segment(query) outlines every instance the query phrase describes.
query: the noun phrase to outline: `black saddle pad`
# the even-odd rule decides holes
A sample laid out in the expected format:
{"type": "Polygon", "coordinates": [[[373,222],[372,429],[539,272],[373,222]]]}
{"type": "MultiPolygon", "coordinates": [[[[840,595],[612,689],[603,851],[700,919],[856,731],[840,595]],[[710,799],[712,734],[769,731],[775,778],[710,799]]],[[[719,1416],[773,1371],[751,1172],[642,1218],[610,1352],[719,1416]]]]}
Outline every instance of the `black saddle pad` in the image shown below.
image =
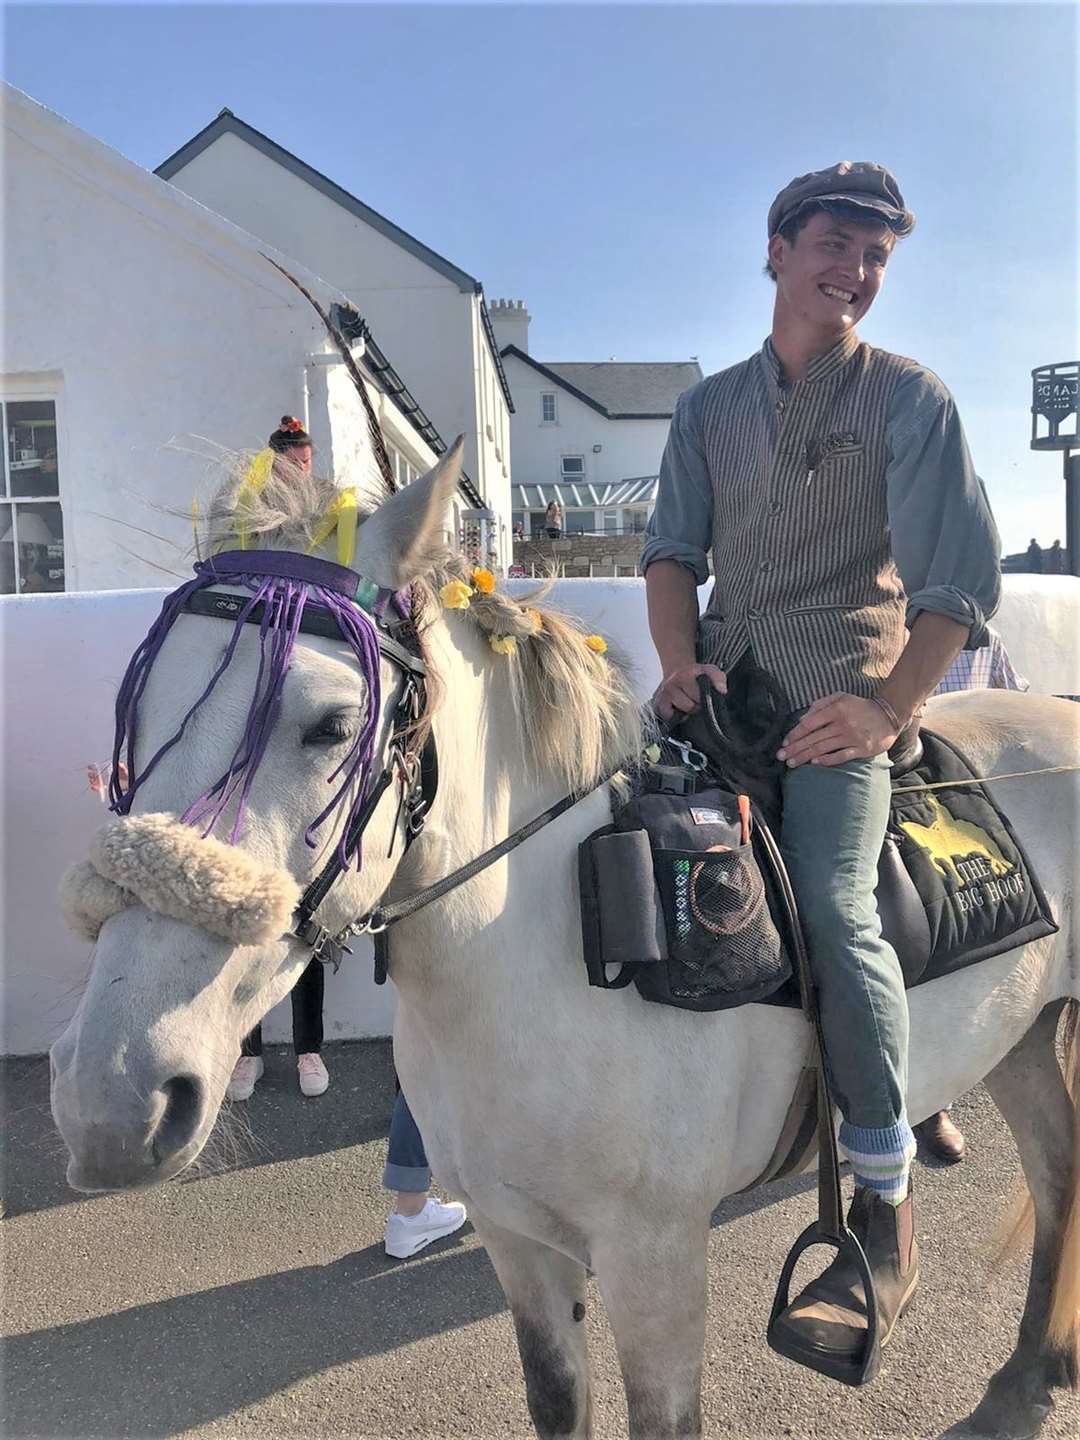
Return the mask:
{"type": "MultiPolygon", "coordinates": [[[[1009,821],[980,782],[926,791],[925,786],[975,779],[970,764],[952,744],[934,732],[921,731],[923,758],[894,781],[890,821],[878,868],[877,900],[884,934],[898,954],[908,989],[1056,932],[1058,927],[1044,892],[1009,821]]],[[[795,982],[790,982],[768,1002],[794,1006],[800,1004],[795,982]]]]}

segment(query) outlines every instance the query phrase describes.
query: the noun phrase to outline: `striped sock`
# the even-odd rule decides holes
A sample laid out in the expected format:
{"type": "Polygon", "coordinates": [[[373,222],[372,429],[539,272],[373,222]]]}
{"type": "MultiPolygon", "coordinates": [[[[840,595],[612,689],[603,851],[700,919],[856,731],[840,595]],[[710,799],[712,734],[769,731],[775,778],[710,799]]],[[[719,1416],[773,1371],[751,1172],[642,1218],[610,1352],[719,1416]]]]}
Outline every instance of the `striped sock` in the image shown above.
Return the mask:
{"type": "Polygon", "coordinates": [[[851,1163],[857,1185],[873,1189],[884,1199],[895,1206],[900,1205],[907,1196],[910,1167],[917,1150],[915,1137],[906,1117],[902,1116],[896,1124],[883,1128],[863,1128],[842,1121],[838,1138],[840,1150],[851,1163]]]}

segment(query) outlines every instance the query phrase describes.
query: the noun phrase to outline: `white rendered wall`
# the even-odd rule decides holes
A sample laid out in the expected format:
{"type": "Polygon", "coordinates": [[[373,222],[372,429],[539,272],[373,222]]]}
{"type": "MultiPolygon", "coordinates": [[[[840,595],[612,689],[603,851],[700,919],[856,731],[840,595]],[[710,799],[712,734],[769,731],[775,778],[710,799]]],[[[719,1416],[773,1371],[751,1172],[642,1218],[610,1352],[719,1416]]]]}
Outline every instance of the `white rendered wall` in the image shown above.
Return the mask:
{"type": "Polygon", "coordinates": [[[561,456],[569,454],[584,456],[586,485],[612,484],[624,479],[657,474],[671,420],[610,420],[553,383],[518,358],[508,355],[502,359],[515,400],[515,413],[511,419],[515,485],[551,485],[559,481],[561,456]],[[541,394],[556,393],[557,423],[541,424],[541,394]],[[592,453],[595,443],[602,446],[599,454],[592,453]]]}
{"type": "MultiPolygon", "coordinates": [[[[54,900],[58,877],[69,864],[84,857],[90,836],[108,815],[86,786],[85,765],[110,755],[114,693],[131,652],[159,610],[165,591],[155,591],[0,598],[0,641],[4,648],[6,806],[2,861],[3,1015],[0,1052],[22,1054],[44,1051],[71,1018],[87,968],[90,948],[65,929],[54,900]]],[[[1009,576],[997,625],[1015,662],[1037,692],[1080,695],[1080,580],[1066,577],[1009,576]]],[[[559,581],[548,602],[580,616],[632,658],[637,694],[646,699],[659,678],[647,631],[643,580],[559,581]]],[[[329,1039],[388,1034],[392,1023],[393,988],[372,985],[370,947],[359,943],[338,975],[327,975],[326,1032],[329,1039]]],[[[291,1037],[288,1003],[272,1012],[266,1033],[274,1041],[291,1037]]],[[[514,582],[518,594],[532,589],[528,582],[514,582]]]]}
{"type": "MultiPolygon", "coordinates": [[[[369,472],[366,418],[345,374],[306,365],[311,354],[329,350],[323,325],[303,297],[264,261],[253,238],[9,87],[0,90],[8,216],[4,258],[4,308],[0,385],[7,396],[56,397],[58,425],[58,467],[65,536],[66,587],[69,591],[159,585],[191,546],[190,508],[193,495],[207,496],[224,472],[204,457],[225,451],[258,450],[286,411],[302,417],[311,427],[318,467],[347,484],[369,472]]],[[[434,459],[423,441],[398,418],[398,446],[420,471],[434,459]]]]}
{"type": "MultiPolygon", "coordinates": [[[[501,473],[504,459],[509,470],[509,420],[505,399],[498,387],[494,408],[501,410],[507,443],[499,460],[484,428],[492,394],[484,373],[494,368],[480,322],[479,297],[467,291],[237,135],[225,133],[175,173],[169,183],[300,262],[349,296],[406,385],[449,445],[460,432],[466,436],[465,468],[493,509],[508,501],[508,478],[501,473]]],[[[508,523],[508,507],[500,515],[508,523]]]]}

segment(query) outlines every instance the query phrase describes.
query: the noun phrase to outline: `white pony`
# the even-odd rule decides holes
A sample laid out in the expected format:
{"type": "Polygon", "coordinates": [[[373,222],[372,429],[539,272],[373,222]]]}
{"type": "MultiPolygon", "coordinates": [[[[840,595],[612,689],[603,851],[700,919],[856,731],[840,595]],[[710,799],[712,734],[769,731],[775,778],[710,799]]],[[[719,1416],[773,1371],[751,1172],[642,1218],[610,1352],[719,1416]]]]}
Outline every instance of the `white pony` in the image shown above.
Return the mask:
{"type": "MultiPolygon", "coordinates": [[[[591,1408],[583,1315],[587,1269],[595,1273],[619,1351],[633,1436],[677,1437],[699,1432],[708,1230],[713,1206],[765,1170],[807,1055],[810,1035],[799,1012],[760,1006],[696,1015],[644,1003],[633,988],[607,994],[586,986],[575,884],[577,843],[611,817],[607,790],[589,788],[640,743],[637,709],[617,663],[589,647],[579,627],[529,603],[478,593],[467,611],[430,604],[453,570],[436,566],[435,548],[461,460],[456,449],[431,474],[381,504],[361,525],[354,568],[385,588],[412,584],[429,598],[422,642],[440,692],[432,714],[442,779],[426,829],[404,858],[393,786],[380,803],[364,838],[363,865],[340,880],[320,916],[332,927],[413,892],[467,862],[575,787],[582,801],[510,855],[394,929],[390,972],[400,995],[394,1059],[439,1180],[466,1202],[513,1310],[532,1418],[540,1435],[587,1435],[591,1408]]],[[[1080,984],[1070,913],[1076,886],[1076,775],[1012,783],[1000,793],[1062,923],[1060,934],[912,991],[910,1118],[920,1120],[984,1078],[1015,1137],[1034,1204],[1035,1233],[1030,1286],[1016,1351],[991,1383],[970,1424],[978,1435],[1036,1434],[1059,1386],[1075,1385],[1080,1304],[1080,1128],[1054,1050],[1062,1007],[1075,1027],[1080,984]]],[[[70,1151],[69,1183],[85,1191],[164,1182],[193,1161],[211,1132],[242,1037],[296,982],[310,954],[288,934],[247,945],[141,904],[126,904],[103,923],[79,1011],[53,1050],[52,1112],[70,1151]]],[[[305,885],[326,858],[304,845],[304,829],[326,802],[326,779],[369,702],[352,655],[341,642],[300,635],[238,845],[255,864],[305,885]]],[[[1064,701],[988,692],[934,703],[932,724],[965,750],[981,775],[1075,764],[1080,758],[1077,707],[1064,701]]],[[[134,808],[178,816],[228,765],[257,676],[258,626],[244,625],[234,661],[187,731],[148,779],[134,808]]],[[[183,614],[166,640],[144,693],[138,755],[155,752],[206,685],[230,634],[219,621],[183,614]]],[[[300,550],[316,516],[258,517],[244,518],[263,546],[300,550]]],[[[384,660],[376,762],[380,766],[400,673],[384,660]]],[[[1067,1062],[1076,1080],[1080,1049],[1073,1040],[1067,1062]]]]}

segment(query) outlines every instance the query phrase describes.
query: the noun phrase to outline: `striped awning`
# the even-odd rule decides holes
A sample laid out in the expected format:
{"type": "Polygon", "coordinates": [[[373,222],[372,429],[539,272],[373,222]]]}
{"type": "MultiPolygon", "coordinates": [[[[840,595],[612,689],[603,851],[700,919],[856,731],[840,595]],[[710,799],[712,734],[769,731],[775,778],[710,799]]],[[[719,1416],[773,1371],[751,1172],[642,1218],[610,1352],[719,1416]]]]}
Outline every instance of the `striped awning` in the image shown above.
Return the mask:
{"type": "Polygon", "coordinates": [[[654,475],[626,479],[609,484],[592,484],[582,481],[571,483],[564,480],[550,484],[513,485],[513,508],[519,510],[543,510],[553,500],[558,502],[564,510],[606,508],[635,505],[650,505],[655,503],[659,476],[654,475]]]}

